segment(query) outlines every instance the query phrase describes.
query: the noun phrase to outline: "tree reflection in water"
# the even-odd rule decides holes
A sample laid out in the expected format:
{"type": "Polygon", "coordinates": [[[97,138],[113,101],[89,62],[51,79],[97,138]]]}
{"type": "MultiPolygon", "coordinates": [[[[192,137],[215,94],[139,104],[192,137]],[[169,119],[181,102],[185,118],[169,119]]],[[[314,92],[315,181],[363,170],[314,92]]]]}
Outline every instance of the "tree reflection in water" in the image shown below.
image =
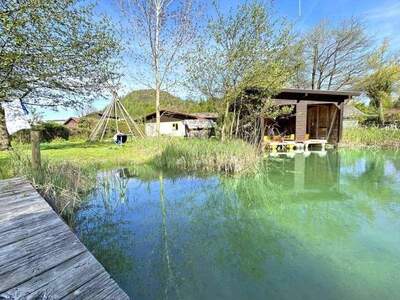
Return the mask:
{"type": "Polygon", "coordinates": [[[311,299],[366,298],[389,297],[400,291],[396,266],[400,258],[399,216],[400,212],[399,193],[399,158],[396,153],[388,152],[343,151],[331,153],[324,157],[313,155],[307,158],[297,154],[293,159],[277,159],[268,161],[257,173],[233,177],[203,176],[156,170],[148,166],[123,169],[100,174],[98,188],[88,199],[88,204],[77,213],[77,231],[87,246],[106,267],[118,282],[133,298],[148,299],[227,299],[304,298],[311,299]]]}

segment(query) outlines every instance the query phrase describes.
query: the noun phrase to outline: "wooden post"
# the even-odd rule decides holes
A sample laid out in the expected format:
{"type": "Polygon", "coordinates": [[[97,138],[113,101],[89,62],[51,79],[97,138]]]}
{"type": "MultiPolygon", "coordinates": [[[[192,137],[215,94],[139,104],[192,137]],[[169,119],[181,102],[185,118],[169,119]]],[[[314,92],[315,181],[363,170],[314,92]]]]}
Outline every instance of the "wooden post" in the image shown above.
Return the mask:
{"type": "Polygon", "coordinates": [[[39,168],[41,164],[40,145],[40,131],[35,130],[31,130],[31,134],[32,154],[32,167],[33,169],[37,169],[39,168]]]}
{"type": "MultiPolygon", "coordinates": [[[[340,111],[338,125],[338,130],[339,128],[338,135],[338,141],[336,142],[340,143],[342,138],[343,130],[343,121],[344,105],[345,105],[344,101],[340,103],[340,111]]],[[[350,97],[349,99],[351,99],[350,97]]]]}
{"type": "Polygon", "coordinates": [[[304,142],[305,140],[306,133],[307,127],[307,104],[303,101],[301,101],[296,104],[296,121],[295,134],[296,142],[304,142]]]}

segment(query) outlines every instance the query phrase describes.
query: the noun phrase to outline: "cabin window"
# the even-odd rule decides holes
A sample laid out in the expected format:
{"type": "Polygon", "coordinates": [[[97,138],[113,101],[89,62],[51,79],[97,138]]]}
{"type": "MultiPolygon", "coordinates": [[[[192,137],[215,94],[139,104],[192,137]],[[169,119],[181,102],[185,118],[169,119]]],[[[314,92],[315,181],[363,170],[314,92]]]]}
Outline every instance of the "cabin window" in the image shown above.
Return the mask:
{"type": "Polygon", "coordinates": [[[172,124],[173,130],[177,131],[179,127],[177,126],[180,124],[176,123],[174,123],[172,124]]]}

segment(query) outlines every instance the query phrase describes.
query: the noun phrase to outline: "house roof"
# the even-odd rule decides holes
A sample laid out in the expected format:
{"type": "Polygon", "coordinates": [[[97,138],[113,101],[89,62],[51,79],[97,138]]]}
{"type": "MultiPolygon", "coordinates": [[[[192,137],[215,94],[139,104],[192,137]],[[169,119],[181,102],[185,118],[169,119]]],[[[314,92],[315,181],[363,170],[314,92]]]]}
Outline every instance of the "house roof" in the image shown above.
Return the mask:
{"type": "Polygon", "coordinates": [[[362,116],[366,115],[365,114],[354,106],[350,104],[346,104],[344,105],[343,118],[346,119],[351,119],[356,118],[362,116]]]}
{"type": "Polygon", "coordinates": [[[400,114],[400,108],[394,107],[396,108],[393,108],[386,110],[386,114],[391,115],[393,115],[400,114]]]}
{"type": "MultiPolygon", "coordinates": [[[[219,116],[217,114],[213,113],[201,112],[203,113],[191,113],[179,112],[168,110],[160,110],[160,115],[163,116],[176,116],[181,117],[187,119],[215,119],[219,116]]],[[[156,116],[156,112],[153,112],[145,116],[145,120],[149,120],[154,118],[156,116]]]]}
{"type": "Polygon", "coordinates": [[[218,113],[210,112],[201,112],[197,113],[191,113],[191,115],[197,116],[197,117],[205,119],[217,119],[218,117],[218,113]]]}
{"type": "Polygon", "coordinates": [[[64,123],[65,126],[67,124],[72,120],[76,122],[79,122],[80,120],[80,118],[75,117],[71,117],[67,119],[64,123]]]}
{"type": "Polygon", "coordinates": [[[215,126],[216,123],[212,120],[208,119],[195,119],[193,120],[185,120],[183,121],[186,126],[189,128],[187,129],[203,129],[216,127],[215,126]]]}

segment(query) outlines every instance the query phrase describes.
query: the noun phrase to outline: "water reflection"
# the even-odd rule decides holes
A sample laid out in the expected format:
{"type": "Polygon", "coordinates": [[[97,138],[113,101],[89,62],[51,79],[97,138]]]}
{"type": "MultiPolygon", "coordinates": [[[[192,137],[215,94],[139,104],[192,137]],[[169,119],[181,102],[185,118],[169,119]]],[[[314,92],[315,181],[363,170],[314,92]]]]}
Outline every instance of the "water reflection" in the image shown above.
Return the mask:
{"type": "Polygon", "coordinates": [[[111,273],[118,282],[133,298],[148,299],[242,299],[288,298],[327,299],[356,298],[373,299],[378,297],[393,298],[400,292],[398,270],[400,258],[400,208],[399,193],[400,170],[399,155],[394,152],[341,151],[330,153],[323,158],[317,155],[270,159],[257,173],[235,177],[201,176],[156,170],[148,167],[121,169],[99,174],[99,186],[76,216],[76,231],[88,247],[111,273]]]}

